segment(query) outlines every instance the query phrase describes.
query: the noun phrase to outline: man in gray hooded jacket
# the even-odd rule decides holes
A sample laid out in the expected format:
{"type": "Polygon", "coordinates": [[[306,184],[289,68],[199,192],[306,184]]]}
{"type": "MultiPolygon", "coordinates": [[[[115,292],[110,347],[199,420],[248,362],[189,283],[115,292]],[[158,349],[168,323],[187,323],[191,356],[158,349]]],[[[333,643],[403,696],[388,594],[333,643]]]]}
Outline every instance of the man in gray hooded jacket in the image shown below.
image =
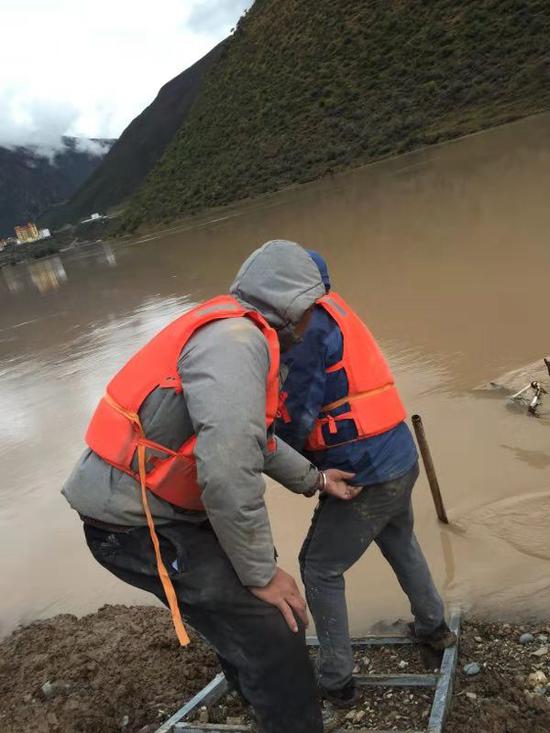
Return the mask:
{"type": "MultiPolygon", "coordinates": [[[[271,359],[264,334],[246,317],[213,321],[195,333],[182,350],[177,367],[185,392],[157,388],[145,401],[139,413],[146,435],[174,450],[190,436],[196,435],[195,459],[204,512],[184,511],[149,493],[149,501],[163,555],[185,619],[215,647],[227,677],[253,706],[263,733],[321,733],[322,722],[315,681],[305,645],[306,606],[292,577],[277,567],[270,525],[264,499],[263,472],[294,492],[312,496],[319,487],[345,501],[359,493],[344,482],[351,475],[331,469],[323,473],[278,438],[276,452],[269,452],[265,422],[266,380],[271,359]]],[[[83,520],[86,542],[97,561],[121,579],[166,600],[157,572],[155,558],[136,481],[87,449],[81,457],[62,491],[83,520]]],[[[275,240],[255,251],[243,264],[229,292],[242,303],[258,311],[277,332],[283,350],[296,342],[307,324],[309,310],[325,290],[318,270],[305,250],[291,242],[275,240]]]]}

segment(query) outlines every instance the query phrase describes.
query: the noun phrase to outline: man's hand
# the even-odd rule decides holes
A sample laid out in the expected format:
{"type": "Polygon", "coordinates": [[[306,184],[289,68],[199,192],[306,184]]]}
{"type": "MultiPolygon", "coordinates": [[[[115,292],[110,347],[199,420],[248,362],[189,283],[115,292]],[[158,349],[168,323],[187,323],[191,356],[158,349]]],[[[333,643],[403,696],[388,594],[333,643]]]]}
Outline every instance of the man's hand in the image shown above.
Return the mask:
{"type": "Polygon", "coordinates": [[[323,492],[342,500],[348,501],[356,497],[361,491],[363,487],[354,487],[346,483],[346,479],[352,479],[355,474],[337,469],[329,469],[324,472],[326,479],[326,485],[323,492]]]}
{"type": "Polygon", "coordinates": [[[302,597],[294,578],[278,567],[271,581],[265,587],[250,587],[249,589],[256,597],[265,602],[277,607],[285,619],[288,625],[293,632],[298,632],[298,625],[294,615],[294,611],[300,618],[306,627],[308,626],[306,603],[302,597]]]}

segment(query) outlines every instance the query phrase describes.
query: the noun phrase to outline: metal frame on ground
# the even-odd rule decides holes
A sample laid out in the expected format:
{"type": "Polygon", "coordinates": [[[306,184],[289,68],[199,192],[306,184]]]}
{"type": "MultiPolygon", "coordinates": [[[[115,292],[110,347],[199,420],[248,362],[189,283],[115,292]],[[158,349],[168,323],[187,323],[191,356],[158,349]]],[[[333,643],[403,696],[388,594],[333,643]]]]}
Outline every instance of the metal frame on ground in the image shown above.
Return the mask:
{"type": "MultiPolygon", "coordinates": [[[[450,703],[455,670],[458,656],[458,644],[444,651],[439,673],[425,674],[382,675],[378,674],[362,675],[355,676],[356,683],[361,686],[412,687],[428,687],[435,688],[434,697],[427,728],[423,731],[387,731],[368,729],[356,729],[353,733],[443,733],[444,722],[450,703]]],[[[216,704],[228,690],[228,684],[223,674],[218,674],[211,682],[159,728],[155,733],[251,733],[252,727],[244,725],[208,724],[184,721],[187,717],[201,707],[216,704]]],[[[368,636],[352,640],[354,646],[371,646],[404,645],[417,643],[413,638],[405,636],[368,636]]],[[[453,611],[449,625],[458,637],[460,633],[460,614],[453,611]]],[[[318,639],[312,638],[307,640],[310,646],[318,646],[318,639]]],[[[334,733],[347,733],[340,730],[334,733]]]]}

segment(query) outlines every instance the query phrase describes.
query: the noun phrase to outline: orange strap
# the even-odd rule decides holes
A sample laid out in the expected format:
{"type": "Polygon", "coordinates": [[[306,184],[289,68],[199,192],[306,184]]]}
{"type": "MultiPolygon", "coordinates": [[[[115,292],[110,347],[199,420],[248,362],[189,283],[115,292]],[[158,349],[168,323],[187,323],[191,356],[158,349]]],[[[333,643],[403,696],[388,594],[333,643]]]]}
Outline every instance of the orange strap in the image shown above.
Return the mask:
{"type": "MultiPolygon", "coordinates": [[[[379,388],[345,397],[323,406],[320,412],[328,412],[347,403],[353,402],[360,399],[367,398],[376,394],[387,391],[395,386],[392,382],[379,388]]],[[[335,420],[342,419],[341,416],[335,416],[335,420]]]]}
{"type": "Polygon", "coordinates": [[[177,637],[181,645],[185,646],[189,644],[190,640],[183,623],[177,597],[171,580],[162,559],[158,537],[155,528],[153,519],[148,502],[146,482],[145,455],[145,446],[142,444],[138,444],[138,460],[142,502],[156,556],[157,569],[169,606],[177,637]]]}
{"type": "Polygon", "coordinates": [[[325,370],[327,374],[333,373],[340,370],[340,369],[345,368],[345,365],[343,359],[342,359],[331,366],[330,366],[325,370]]]}
{"type": "Polygon", "coordinates": [[[148,442],[145,437],[142,425],[138,415],[126,410],[116,403],[110,395],[106,394],[105,398],[108,403],[133,423],[140,433],[137,450],[142,503],[155,553],[158,574],[162,584],[168,603],[177,637],[182,646],[188,645],[190,640],[182,620],[179,604],[172,582],[164,564],[161,553],[160,546],[148,500],[146,481],[146,446],[148,442]]]}

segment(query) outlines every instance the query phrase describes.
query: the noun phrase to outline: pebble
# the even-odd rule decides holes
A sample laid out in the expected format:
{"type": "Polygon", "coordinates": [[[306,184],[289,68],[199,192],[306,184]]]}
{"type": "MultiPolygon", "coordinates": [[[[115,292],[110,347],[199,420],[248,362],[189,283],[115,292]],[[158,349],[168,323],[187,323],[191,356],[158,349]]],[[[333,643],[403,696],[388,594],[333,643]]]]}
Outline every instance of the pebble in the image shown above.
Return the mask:
{"type": "Polygon", "coordinates": [[[548,636],[545,634],[539,634],[536,639],[542,643],[544,643],[548,642],[548,636]]]}
{"type": "Polygon", "coordinates": [[[548,652],[548,647],[546,646],[542,646],[534,652],[532,652],[532,656],[540,657],[545,656],[548,652]]]}
{"type": "Polygon", "coordinates": [[[47,699],[53,696],[54,692],[54,689],[52,684],[49,680],[42,685],[41,689],[44,696],[47,699]]]}
{"type": "Polygon", "coordinates": [[[398,665],[399,669],[405,669],[407,666],[408,668],[408,662],[404,660],[401,660],[398,665]]]}
{"type": "Polygon", "coordinates": [[[474,636],[474,641],[477,643],[482,643],[482,638],[479,636],[474,636]]]}
{"type": "Polygon", "coordinates": [[[241,725],[244,723],[244,718],[241,716],[228,716],[226,720],[226,724],[228,725],[232,725],[236,726],[241,725]]]}
{"type": "Polygon", "coordinates": [[[46,699],[50,699],[56,695],[66,693],[71,689],[71,685],[66,682],[62,681],[46,681],[41,688],[42,693],[46,699]]]}
{"type": "Polygon", "coordinates": [[[534,687],[545,685],[548,681],[547,677],[545,673],[539,670],[539,671],[529,674],[528,679],[529,684],[534,687]]]}
{"type": "Polygon", "coordinates": [[[479,664],[475,662],[472,662],[465,665],[464,664],[463,670],[466,675],[470,676],[474,676],[480,673],[480,668],[479,664]]]}
{"type": "Polygon", "coordinates": [[[124,715],[121,721],[120,726],[122,728],[126,728],[128,725],[130,721],[130,719],[128,715],[124,715]]]}
{"type": "Polygon", "coordinates": [[[520,643],[525,645],[526,644],[532,643],[534,640],[534,636],[530,633],[524,633],[519,637],[519,641],[520,643]]]}
{"type": "Polygon", "coordinates": [[[477,694],[472,692],[466,692],[466,697],[471,700],[477,700],[477,694]]]}

